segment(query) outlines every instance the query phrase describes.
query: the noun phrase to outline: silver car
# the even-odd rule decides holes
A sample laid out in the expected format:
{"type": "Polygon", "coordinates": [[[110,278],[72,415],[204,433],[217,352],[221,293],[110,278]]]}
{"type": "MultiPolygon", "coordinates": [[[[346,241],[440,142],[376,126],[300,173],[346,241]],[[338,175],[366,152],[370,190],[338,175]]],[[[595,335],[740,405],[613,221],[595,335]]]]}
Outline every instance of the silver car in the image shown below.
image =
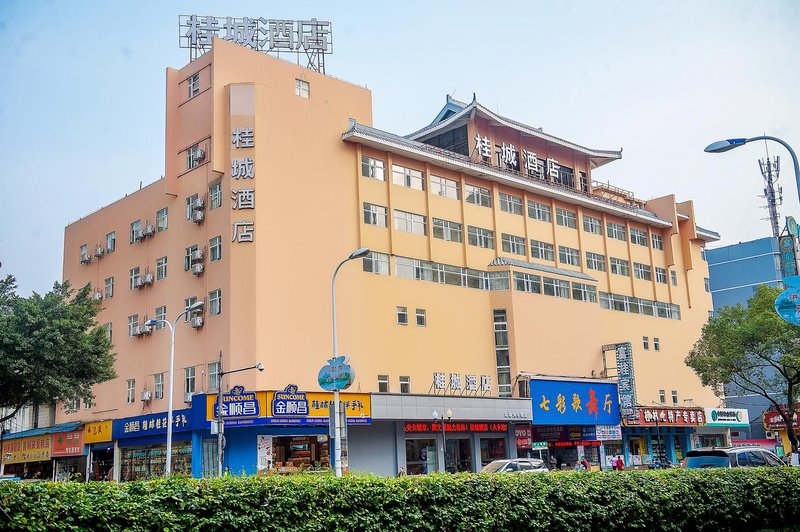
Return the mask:
{"type": "Polygon", "coordinates": [[[518,458],[516,459],[505,459],[492,461],[481,469],[480,473],[532,473],[549,472],[543,461],[538,459],[526,459],[518,458]]]}
{"type": "Polygon", "coordinates": [[[689,469],[696,468],[739,467],[752,467],[765,466],[769,467],[784,466],[783,462],[774,453],[758,447],[728,447],[724,448],[704,448],[687,451],[684,467],[689,469]]]}

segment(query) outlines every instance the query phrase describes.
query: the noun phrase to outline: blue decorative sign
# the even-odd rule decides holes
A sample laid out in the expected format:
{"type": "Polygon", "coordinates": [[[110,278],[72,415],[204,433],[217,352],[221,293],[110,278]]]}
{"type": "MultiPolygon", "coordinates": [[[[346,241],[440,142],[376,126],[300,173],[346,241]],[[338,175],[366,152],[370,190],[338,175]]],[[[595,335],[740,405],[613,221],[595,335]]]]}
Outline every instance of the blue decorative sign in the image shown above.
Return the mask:
{"type": "Polygon", "coordinates": [[[297,385],[290,384],[282,391],[275,392],[272,404],[272,415],[275,417],[288,417],[307,416],[309,411],[308,408],[308,402],[305,392],[298,392],[297,385]]]}
{"type": "Polygon", "coordinates": [[[779,294],[775,301],[775,309],[780,317],[789,323],[796,325],[800,325],[800,276],[790,276],[784,278],[783,281],[787,288],[779,294]]]}
{"type": "Polygon", "coordinates": [[[800,236],[798,229],[798,225],[796,221],[793,216],[788,216],[786,220],[786,224],[787,230],[790,234],[796,237],[800,236]]]}
{"type": "Polygon", "coordinates": [[[553,380],[532,378],[529,383],[533,414],[533,425],[615,425],[620,423],[620,410],[617,383],[603,382],[553,380]]]}
{"type": "Polygon", "coordinates": [[[779,250],[780,248],[784,277],[797,275],[797,263],[795,247],[795,241],[793,235],[784,235],[779,238],[779,250]]]}
{"type": "Polygon", "coordinates": [[[318,375],[318,382],[321,388],[327,391],[343,390],[349,388],[353,382],[355,377],[355,372],[352,367],[348,364],[349,359],[345,356],[339,356],[328,361],[328,364],[321,368],[318,375]]]}
{"type": "MultiPolygon", "coordinates": [[[[259,401],[255,392],[246,392],[242,386],[234,386],[229,393],[222,394],[222,418],[239,418],[258,417],[261,415],[259,401]]],[[[218,414],[218,404],[215,400],[213,407],[213,415],[215,419],[218,414]]]]}
{"type": "MultiPolygon", "coordinates": [[[[167,413],[157,413],[114,420],[112,426],[112,437],[114,440],[126,438],[146,436],[161,434],[166,434],[167,430],[168,420],[167,413]]],[[[192,430],[191,421],[191,409],[173,410],[173,431],[179,431],[192,430]]]]}

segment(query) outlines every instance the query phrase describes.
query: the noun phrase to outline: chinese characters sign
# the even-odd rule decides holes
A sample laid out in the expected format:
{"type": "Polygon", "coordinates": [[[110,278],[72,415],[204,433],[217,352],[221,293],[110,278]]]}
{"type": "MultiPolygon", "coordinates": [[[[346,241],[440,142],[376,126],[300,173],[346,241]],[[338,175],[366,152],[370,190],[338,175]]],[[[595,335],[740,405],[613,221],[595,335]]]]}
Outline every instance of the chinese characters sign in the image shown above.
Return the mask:
{"type": "Polygon", "coordinates": [[[106,421],[92,422],[86,424],[84,428],[84,442],[89,443],[108,442],[112,441],[112,423],[111,419],[106,421]]]}
{"type": "Polygon", "coordinates": [[[84,430],[73,431],[56,433],[52,434],[51,451],[51,457],[71,456],[82,455],[84,450],[83,439],[84,430]]]}
{"type": "Polygon", "coordinates": [[[533,413],[533,423],[537,425],[563,425],[567,424],[578,425],[612,425],[620,423],[620,407],[616,384],[607,382],[565,381],[532,378],[529,382],[533,413]]]}
{"type": "Polygon", "coordinates": [[[190,61],[195,59],[210,49],[214,37],[220,38],[238,45],[260,52],[285,52],[298,54],[305,53],[308,59],[308,68],[324,73],[324,64],[323,55],[332,53],[333,49],[331,23],[313,18],[309,20],[291,20],[242,17],[244,18],[183,15],[179,17],[179,37],[180,47],[190,49],[190,61]]]}
{"type": "MultiPolygon", "coordinates": [[[[246,391],[240,386],[234,386],[229,393],[222,393],[222,413],[226,426],[258,425],[257,419],[266,415],[267,393],[246,391]]],[[[206,401],[206,415],[207,421],[216,420],[218,400],[217,394],[208,394],[206,401]]]]}
{"type": "MultiPolygon", "coordinates": [[[[444,427],[446,432],[497,432],[504,433],[508,431],[508,423],[500,422],[445,422],[444,427]]],[[[442,425],[438,422],[409,422],[404,424],[405,433],[417,433],[438,432],[442,432],[442,425]]]]}
{"type": "MultiPolygon", "coordinates": [[[[235,185],[237,188],[231,188],[231,202],[232,210],[237,211],[244,217],[244,210],[255,210],[255,189],[247,187],[246,181],[255,179],[254,159],[250,156],[233,159],[231,165],[231,179],[241,183],[242,188],[238,188],[241,185],[235,185]]],[[[254,239],[255,223],[250,220],[240,220],[232,222],[232,241],[239,243],[252,243],[254,239]]],[[[232,130],[231,143],[235,150],[255,148],[254,132],[252,128],[237,127],[232,130]]]]}
{"type": "MultiPolygon", "coordinates": [[[[114,420],[112,427],[112,433],[113,439],[118,439],[153,435],[158,434],[166,434],[168,425],[168,418],[166,413],[159,413],[114,420]]],[[[189,421],[191,417],[191,409],[173,410],[173,431],[177,431],[192,430],[189,421]]]]}
{"type": "Polygon", "coordinates": [[[634,419],[638,416],[636,408],[636,399],[635,378],[632,349],[631,343],[619,343],[614,346],[616,358],[617,375],[619,392],[620,410],[621,415],[627,419],[634,419]]]}
{"type": "Polygon", "coordinates": [[[434,393],[449,391],[454,394],[465,395],[481,393],[484,394],[491,393],[492,385],[491,375],[480,375],[480,380],[478,375],[472,374],[467,374],[463,376],[459,373],[454,373],[434,372],[433,375],[432,389],[434,393]]]}
{"type": "MultiPolygon", "coordinates": [[[[270,411],[266,420],[266,424],[293,425],[327,425],[329,421],[329,407],[333,402],[333,394],[325,392],[298,392],[296,385],[290,385],[283,391],[267,392],[267,401],[270,406],[270,411]],[[299,403],[291,406],[290,402],[299,403]],[[298,410],[292,413],[287,410],[298,410]],[[287,393],[291,387],[291,393],[287,393]],[[299,410],[303,410],[302,414],[299,410]]],[[[346,410],[348,424],[371,424],[371,404],[370,395],[365,393],[342,393],[339,398],[346,410]]]]}
{"type": "Polygon", "coordinates": [[[2,462],[5,464],[29,462],[48,460],[51,458],[51,434],[15,439],[7,439],[3,441],[2,450],[2,462]]]}
{"type": "Polygon", "coordinates": [[[703,408],[691,408],[687,409],[669,408],[647,407],[638,409],[638,419],[625,419],[623,423],[629,426],[633,425],[638,426],[699,426],[705,424],[705,417],[703,408]]]}

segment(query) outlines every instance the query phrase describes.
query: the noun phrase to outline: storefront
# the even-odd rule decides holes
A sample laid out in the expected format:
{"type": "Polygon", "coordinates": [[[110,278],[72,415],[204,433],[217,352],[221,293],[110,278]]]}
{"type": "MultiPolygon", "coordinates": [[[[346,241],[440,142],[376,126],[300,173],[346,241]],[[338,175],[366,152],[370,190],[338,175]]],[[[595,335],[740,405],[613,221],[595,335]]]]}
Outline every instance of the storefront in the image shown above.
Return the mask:
{"type": "MultiPolygon", "coordinates": [[[[128,481],[163,477],[166,463],[166,439],[168,418],[166,413],[159,413],[114,420],[112,424],[112,436],[119,448],[119,469],[118,480],[128,481]]],[[[192,465],[193,451],[191,413],[190,408],[173,411],[173,426],[171,458],[171,474],[176,475],[192,476],[192,465]]]]}
{"type": "Polygon", "coordinates": [[[634,467],[648,467],[654,462],[664,464],[668,461],[677,464],[683,460],[687,451],[697,446],[692,444],[692,439],[698,427],[705,423],[705,411],[700,408],[674,408],[637,406],[637,418],[623,420],[623,437],[626,465],[634,467]]]}
{"type": "Polygon", "coordinates": [[[112,420],[107,420],[103,421],[86,423],[84,430],[84,442],[88,447],[86,479],[94,481],[109,481],[114,479],[114,445],[112,441],[112,420]]]}
{"type": "Polygon", "coordinates": [[[53,459],[54,473],[54,481],[65,481],[70,480],[81,481],[85,481],[86,462],[87,458],[84,449],[84,428],[78,430],[61,432],[51,434],[51,455],[53,459]]]}
{"type": "Polygon", "coordinates": [[[17,476],[23,479],[34,479],[53,480],[53,464],[51,458],[51,434],[39,434],[31,436],[23,436],[34,431],[26,431],[18,433],[6,435],[3,441],[2,452],[3,470],[5,475],[17,476]]]}
{"type": "Polygon", "coordinates": [[[621,439],[619,399],[616,381],[593,379],[566,379],[538,376],[529,380],[533,416],[532,425],[532,441],[546,443],[548,448],[548,463],[551,468],[573,468],[584,456],[593,468],[600,469],[606,467],[607,446],[614,453],[621,447],[621,439]]]}
{"type": "Polygon", "coordinates": [[[454,473],[476,471],[493,461],[510,457],[509,432],[514,427],[507,422],[468,422],[446,421],[443,428],[441,422],[414,421],[404,423],[406,465],[405,472],[410,475],[424,474],[442,470],[442,464],[445,471],[454,473]]]}
{"type": "Polygon", "coordinates": [[[724,447],[732,444],[731,433],[731,428],[738,429],[745,429],[749,427],[749,414],[746,409],[726,408],[704,408],[704,415],[705,424],[697,428],[695,440],[699,447],[724,447]]]}
{"type": "MultiPolygon", "coordinates": [[[[765,430],[769,433],[775,434],[779,445],[783,448],[778,450],[784,455],[790,455],[792,447],[790,442],[786,423],[781,415],[775,410],[768,410],[763,413],[763,421],[765,430]]],[[[800,423],[796,412],[793,419],[793,430],[796,436],[800,439],[800,423]]],[[[792,460],[792,465],[800,465],[800,459],[793,455],[792,460]]],[[[800,403],[796,407],[800,412],[800,403]]]]}

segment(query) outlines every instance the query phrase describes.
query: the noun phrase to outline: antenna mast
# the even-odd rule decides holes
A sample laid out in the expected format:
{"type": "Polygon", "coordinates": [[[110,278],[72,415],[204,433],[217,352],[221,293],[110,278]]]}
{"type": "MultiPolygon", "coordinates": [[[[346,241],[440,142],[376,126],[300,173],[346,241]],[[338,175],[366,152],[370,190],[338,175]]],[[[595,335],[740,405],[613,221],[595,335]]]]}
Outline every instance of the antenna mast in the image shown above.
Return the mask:
{"type": "Polygon", "coordinates": [[[759,167],[765,183],[764,196],[766,198],[773,235],[777,239],[780,235],[780,228],[779,221],[778,206],[782,205],[782,187],[776,185],[779,175],[779,164],[780,158],[777,156],[770,159],[768,152],[765,159],[759,159],[759,167]]]}

